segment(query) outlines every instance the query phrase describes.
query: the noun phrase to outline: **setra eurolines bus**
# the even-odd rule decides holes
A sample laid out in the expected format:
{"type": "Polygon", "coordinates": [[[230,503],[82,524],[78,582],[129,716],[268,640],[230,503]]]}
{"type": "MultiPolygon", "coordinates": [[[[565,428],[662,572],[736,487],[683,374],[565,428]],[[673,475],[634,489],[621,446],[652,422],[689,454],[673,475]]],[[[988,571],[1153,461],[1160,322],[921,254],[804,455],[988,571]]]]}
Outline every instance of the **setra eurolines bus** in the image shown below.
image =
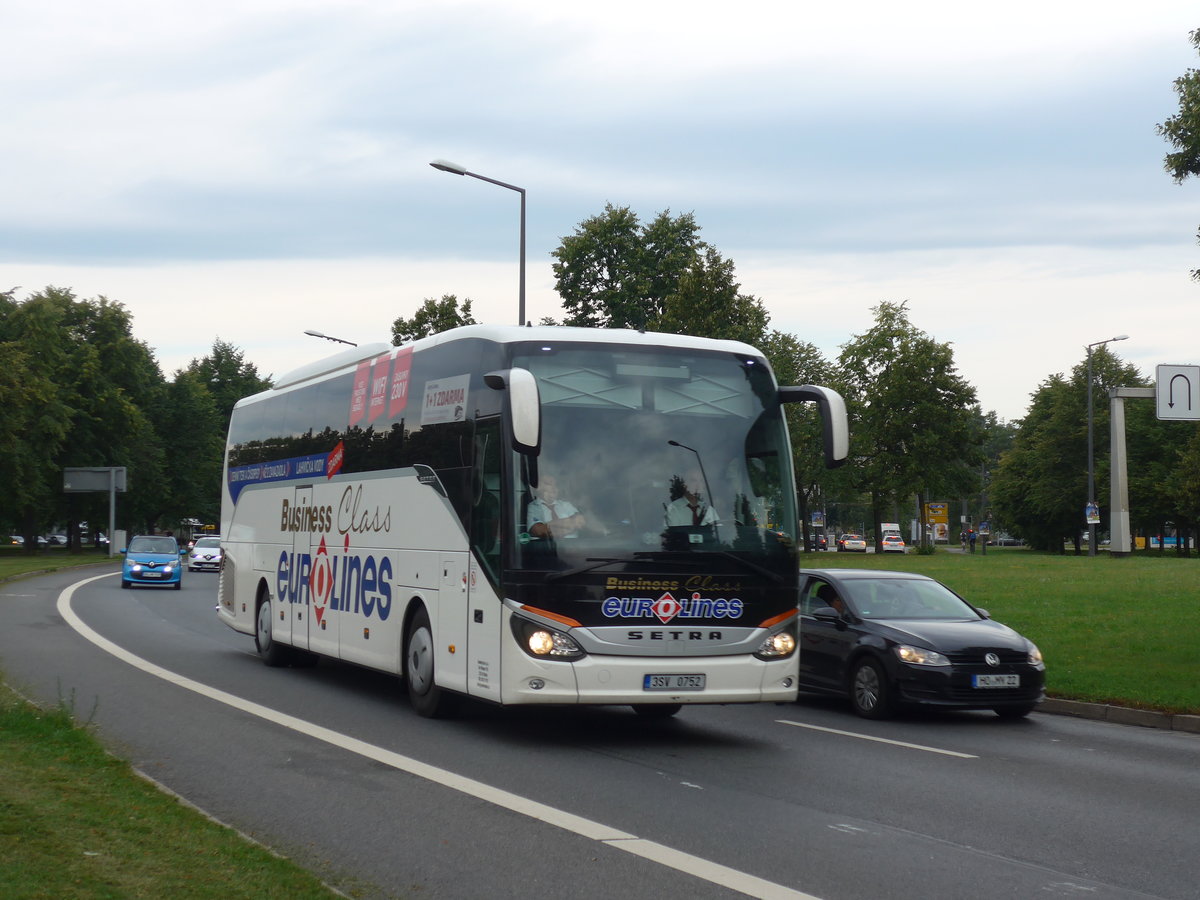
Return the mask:
{"type": "Polygon", "coordinates": [[[620,330],[471,325],[394,348],[384,344],[356,348],[288,374],[267,391],[239,401],[231,416],[224,472],[218,617],[253,638],[266,665],[303,665],[325,656],[400,675],[419,714],[436,717],[461,695],[501,704],[628,704],[647,716],[672,715],[683,704],[794,700],[797,692],[797,517],[790,447],[782,404],[814,400],[823,412],[826,463],[843,462],[849,445],[845,407],[839,394],[822,387],[778,387],[763,354],[744,343],[620,330]]]}

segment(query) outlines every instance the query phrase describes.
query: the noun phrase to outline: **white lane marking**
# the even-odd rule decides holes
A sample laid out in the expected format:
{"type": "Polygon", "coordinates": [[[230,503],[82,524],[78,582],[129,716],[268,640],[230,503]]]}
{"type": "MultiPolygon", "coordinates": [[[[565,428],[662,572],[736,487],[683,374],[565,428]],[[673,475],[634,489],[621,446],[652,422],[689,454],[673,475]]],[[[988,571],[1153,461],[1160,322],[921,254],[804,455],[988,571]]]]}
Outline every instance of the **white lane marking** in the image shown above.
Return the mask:
{"type": "Polygon", "coordinates": [[[623,831],[413,759],[200,683],[161,667],[129,652],[96,632],[80,619],[70,605],[75,589],[104,578],[111,577],[110,573],[80,581],[70,586],[61,593],[56,606],[66,622],[83,637],[110,654],[143,671],[203,696],[331,745],[556,827],[749,896],[771,900],[819,900],[813,896],[662,845],[623,831]]]}
{"type": "Polygon", "coordinates": [[[873,736],[787,720],[775,720],[780,724],[803,728],[901,747],[954,757],[966,759],[977,759],[979,756],[954,751],[877,737],[873,736]]]}

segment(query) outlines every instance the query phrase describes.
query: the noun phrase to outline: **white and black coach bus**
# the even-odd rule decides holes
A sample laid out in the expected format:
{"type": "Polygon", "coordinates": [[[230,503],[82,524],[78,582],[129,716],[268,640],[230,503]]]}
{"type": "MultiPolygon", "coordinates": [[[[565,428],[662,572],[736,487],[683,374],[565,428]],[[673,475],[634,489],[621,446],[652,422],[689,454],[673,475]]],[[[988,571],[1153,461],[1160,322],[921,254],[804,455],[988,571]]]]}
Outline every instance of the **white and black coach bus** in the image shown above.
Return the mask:
{"type": "Polygon", "coordinates": [[[813,399],[823,411],[826,461],[835,466],[847,456],[848,434],[844,403],[837,393],[821,387],[778,387],[762,353],[743,343],[631,331],[474,325],[428,337],[397,349],[381,344],[349,351],[283,376],[272,389],[240,401],[231,416],[224,473],[219,618],[254,639],[267,665],[302,665],[326,656],[400,675],[418,713],[438,716],[460,695],[503,704],[629,704],[648,715],[671,715],[683,704],[790,700],[796,697],[798,538],[793,471],[782,403],[813,399]]]}

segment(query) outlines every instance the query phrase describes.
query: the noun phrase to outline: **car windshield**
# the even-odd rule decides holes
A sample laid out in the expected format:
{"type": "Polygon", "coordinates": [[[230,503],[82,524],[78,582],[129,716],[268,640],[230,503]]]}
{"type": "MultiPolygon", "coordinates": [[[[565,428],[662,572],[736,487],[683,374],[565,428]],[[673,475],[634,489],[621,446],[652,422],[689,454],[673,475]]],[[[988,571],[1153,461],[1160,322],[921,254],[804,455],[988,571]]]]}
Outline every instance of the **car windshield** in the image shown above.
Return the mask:
{"type": "Polygon", "coordinates": [[[196,541],[194,546],[196,549],[205,548],[220,548],[220,540],[217,538],[201,538],[196,541]]]}
{"type": "Polygon", "coordinates": [[[865,619],[977,620],[981,616],[958,596],[936,581],[921,579],[862,578],[844,581],[843,586],[858,615],[865,619]]]}
{"type": "Polygon", "coordinates": [[[139,553],[149,553],[172,554],[177,552],[177,545],[174,539],[169,537],[137,537],[131,541],[129,551],[139,553]]]}

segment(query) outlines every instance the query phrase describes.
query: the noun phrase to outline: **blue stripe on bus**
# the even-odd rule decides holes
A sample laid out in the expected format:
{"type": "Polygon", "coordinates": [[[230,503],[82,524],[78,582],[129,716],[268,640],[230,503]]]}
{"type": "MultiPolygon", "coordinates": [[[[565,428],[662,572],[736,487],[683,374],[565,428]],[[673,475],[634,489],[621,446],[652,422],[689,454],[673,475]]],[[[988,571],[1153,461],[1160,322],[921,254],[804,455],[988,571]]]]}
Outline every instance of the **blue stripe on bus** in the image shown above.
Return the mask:
{"type": "Polygon", "coordinates": [[[227,483],[231,498],[236,502],[241,491],[248,486],[271,482],[325,477],[328,458],[328,454],[320,453],[305,456],[235,467],[228,470],[227,483]]]}

